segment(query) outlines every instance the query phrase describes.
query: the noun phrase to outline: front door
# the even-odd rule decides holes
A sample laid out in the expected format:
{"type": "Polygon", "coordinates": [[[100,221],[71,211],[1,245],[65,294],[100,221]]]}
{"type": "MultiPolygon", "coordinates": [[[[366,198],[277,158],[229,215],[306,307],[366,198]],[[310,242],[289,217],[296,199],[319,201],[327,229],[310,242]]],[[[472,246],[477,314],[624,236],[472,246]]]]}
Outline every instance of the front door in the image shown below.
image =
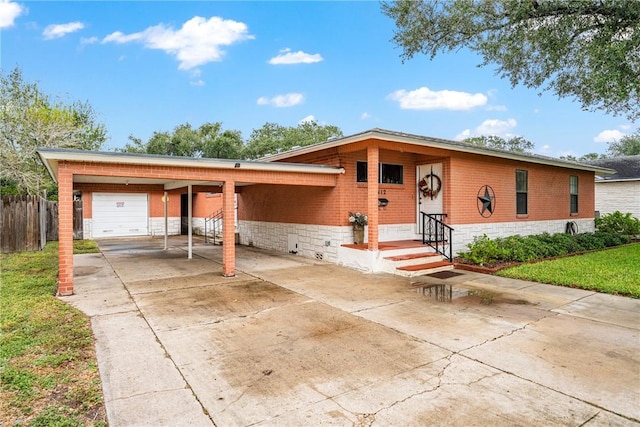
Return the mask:
{"type": "Polygon", "coordinates": [[[417,179],[416,188],[418,194],[416,198],[418,204],[417,209],[417,229],[420,234],[423,232],[422,213],[435,214],[443,214],[443,197],[444,189],[442,183],[443,163],[431,163],[417,166],[417,179]]]}

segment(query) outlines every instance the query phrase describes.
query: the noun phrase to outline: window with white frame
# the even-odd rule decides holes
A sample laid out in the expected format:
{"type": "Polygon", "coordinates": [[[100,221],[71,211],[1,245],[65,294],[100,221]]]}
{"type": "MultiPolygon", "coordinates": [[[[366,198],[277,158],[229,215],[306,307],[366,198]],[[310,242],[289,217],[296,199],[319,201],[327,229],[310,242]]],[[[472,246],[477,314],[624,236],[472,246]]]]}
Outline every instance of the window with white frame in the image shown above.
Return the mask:
{"type": "Polygon", "coordinates": [[[578,176],[570,176],[570,213],[574,214],[578,212],[578,176]]]}
{"type": "Polygon", "coordinates": [[[524,170],[516,170],[516,213],[519,215],[524,215],[528,214],[528,171],[524,170]]]}

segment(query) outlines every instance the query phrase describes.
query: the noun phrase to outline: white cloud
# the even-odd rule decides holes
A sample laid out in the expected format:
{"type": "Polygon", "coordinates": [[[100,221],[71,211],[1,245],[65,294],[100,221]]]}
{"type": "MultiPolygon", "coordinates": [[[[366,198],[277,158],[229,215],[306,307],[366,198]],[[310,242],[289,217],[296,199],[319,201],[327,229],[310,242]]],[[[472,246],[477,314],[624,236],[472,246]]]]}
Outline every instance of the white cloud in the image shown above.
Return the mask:
{"type": "Polygon", "coordinates": [[[192,86],[200,87],[205,85],[205,82],[201,79],[197,79],[199,80],[192,81],[191,80],[189,84],[192,86]]]}
{"type": "Polygon", "coordinates": [[[286,65],[304,63],[306,64],[319,62],[323,61],[323,57],[319,54],[311,54],[301,51],[293,52],[288,48],[280,51],[279,55],[275,56],[267,62],[273,65],[286,65]]]}
{"type": "Polygon", "coordinates": [[[287,93],[289,94],[278,95],[271,98],[263,97],[258,98],[257,103],[259,105],[271,105],[277,107],[291,107],[299,104],[303,102],[304,98],[303,94],[297,93],[287,93]]]}
{"type": "Polygon", "coordinates": [[[66,35],[80,30],[85,27],[83,23],[77,21],[64,24],[55,24],[49,25],[45,28],[43,32],[43,36],[45,40],[49,40],[62,37],[66,35]]]}
{"type": "Polygon", "coordinates": [[[247,25],[241,22],[214,17],[207,19],[197,16],[184,23],[180,29],[176,30],[163,24],[150,27],[141,32],[127,34],[117,31],[104,37],[102,44],[111,42],[121,44],[136,42],[142,43],[146,48],[162,50],[176,58],[179,62],[179,69],[188,70],[207,63],[221,60],[225,53],[221,46],[227,46],[240,41],[254,38],[248,31],[247,25]]]}
{"type": "Polygon", "coordinates": [[[299,121],[298,124],[301,124],[315,122],[317,121],[314,115],[308,115],[299,121]]]}
{"type": "Polygon", "coordinates": [[[606,143],[620,140],[626,134],[618,130],[604,130],[597,135],[593,138],[594,142],[602,142],[606,143]]]}
{"type": "Polygon", "coordinates": [[[94,44],[98,42],[99,41],[97,37],[93,36],[94,37],[87,37],[89,38],[82,37],[80,40],[81,44],[84,45],[94,44]]]}
{"type": "Polygon", "coordinates": [[[489,105],[491,106],[487,106],[486,110],[489,111],[498,111],[502,112],[507,111],[507,107],[503,105],[489,105]]]}
{"type": "Polygon", "coordinates": [[[364,120],[368,119],[372,116],[367,112],[363,112],[361,115],[361,119],[364,120]]]}
{"type": "Polygon", "coordinates": [[[488,119],[483,122],[473,130],[469,129],[466,129],[456,136],[456,139],[460,140],[471,137],[484,135],[486,136],[490,136],[494,135],[508,138],[514,136],[514,134],[510,132],[517,126],[517,121],[514,119],[509,119],[505,121],[494,119],[488,119]]]}
{"type": "Polygon", "coordinates": [[[434,110],[438,109],[453,110],[468,110],[476,107],[486,105],[488,98],[483,94],[479,93],[473,94],[462,92],[446,90],[438,91],[433,91],[426,87],[422,87],[411,91],[400,89],[387,96],[394,101],[398,101],[402,109],[425,110],[434,110]]]}
{"type": "Polygon", "coordinates": [[[0,0],[0,29],[4,28],[8,28],[14,26],[15,19],[21,15],[26,12],[26,8],[21,5],[17,3],[6,0],[0,0]]]}

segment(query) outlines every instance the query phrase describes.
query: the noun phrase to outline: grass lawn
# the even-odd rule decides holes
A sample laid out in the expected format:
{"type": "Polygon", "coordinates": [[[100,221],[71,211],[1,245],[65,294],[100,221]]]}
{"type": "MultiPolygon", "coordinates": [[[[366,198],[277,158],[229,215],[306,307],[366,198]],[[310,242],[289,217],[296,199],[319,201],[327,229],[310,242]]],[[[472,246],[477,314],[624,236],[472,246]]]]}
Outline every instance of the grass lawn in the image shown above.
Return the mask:
{"type": "Polygon", "coordinates": [[[586,254],[529,264],[524,264],[498,271],[496,275],[557,285],[580,288],[599,292],[640,298],[640,243],[628,245],[586,254]]]}
{"type": "MultiPolygon", "coordinates": [[[[0,295],[0,425],[69,426],[106,425],[106,417],[99,374],[97,368],[93,338],[89,320],[84,314],[55,297],[58,262],[58,242],[49,242],[43,251],[27,252],[0,255],[1,278],[0,295]]],[[[83,253],[94,251],[89,243],[81,241],[76,243],[83,253]]]]}

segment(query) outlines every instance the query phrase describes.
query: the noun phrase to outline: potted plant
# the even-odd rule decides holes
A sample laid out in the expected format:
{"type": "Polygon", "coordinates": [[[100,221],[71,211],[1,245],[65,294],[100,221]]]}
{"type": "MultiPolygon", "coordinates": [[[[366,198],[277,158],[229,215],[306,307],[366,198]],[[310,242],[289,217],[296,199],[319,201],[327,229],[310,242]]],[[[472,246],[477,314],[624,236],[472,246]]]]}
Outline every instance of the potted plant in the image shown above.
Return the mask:
{"type": "Polygon", "coordinates": [[[352,224],[354,233],[354,244],[362,244],[364,241],[364,228],[368,222],[368,216],[359,212],[349,212],[349,222],[352,224]]]}

